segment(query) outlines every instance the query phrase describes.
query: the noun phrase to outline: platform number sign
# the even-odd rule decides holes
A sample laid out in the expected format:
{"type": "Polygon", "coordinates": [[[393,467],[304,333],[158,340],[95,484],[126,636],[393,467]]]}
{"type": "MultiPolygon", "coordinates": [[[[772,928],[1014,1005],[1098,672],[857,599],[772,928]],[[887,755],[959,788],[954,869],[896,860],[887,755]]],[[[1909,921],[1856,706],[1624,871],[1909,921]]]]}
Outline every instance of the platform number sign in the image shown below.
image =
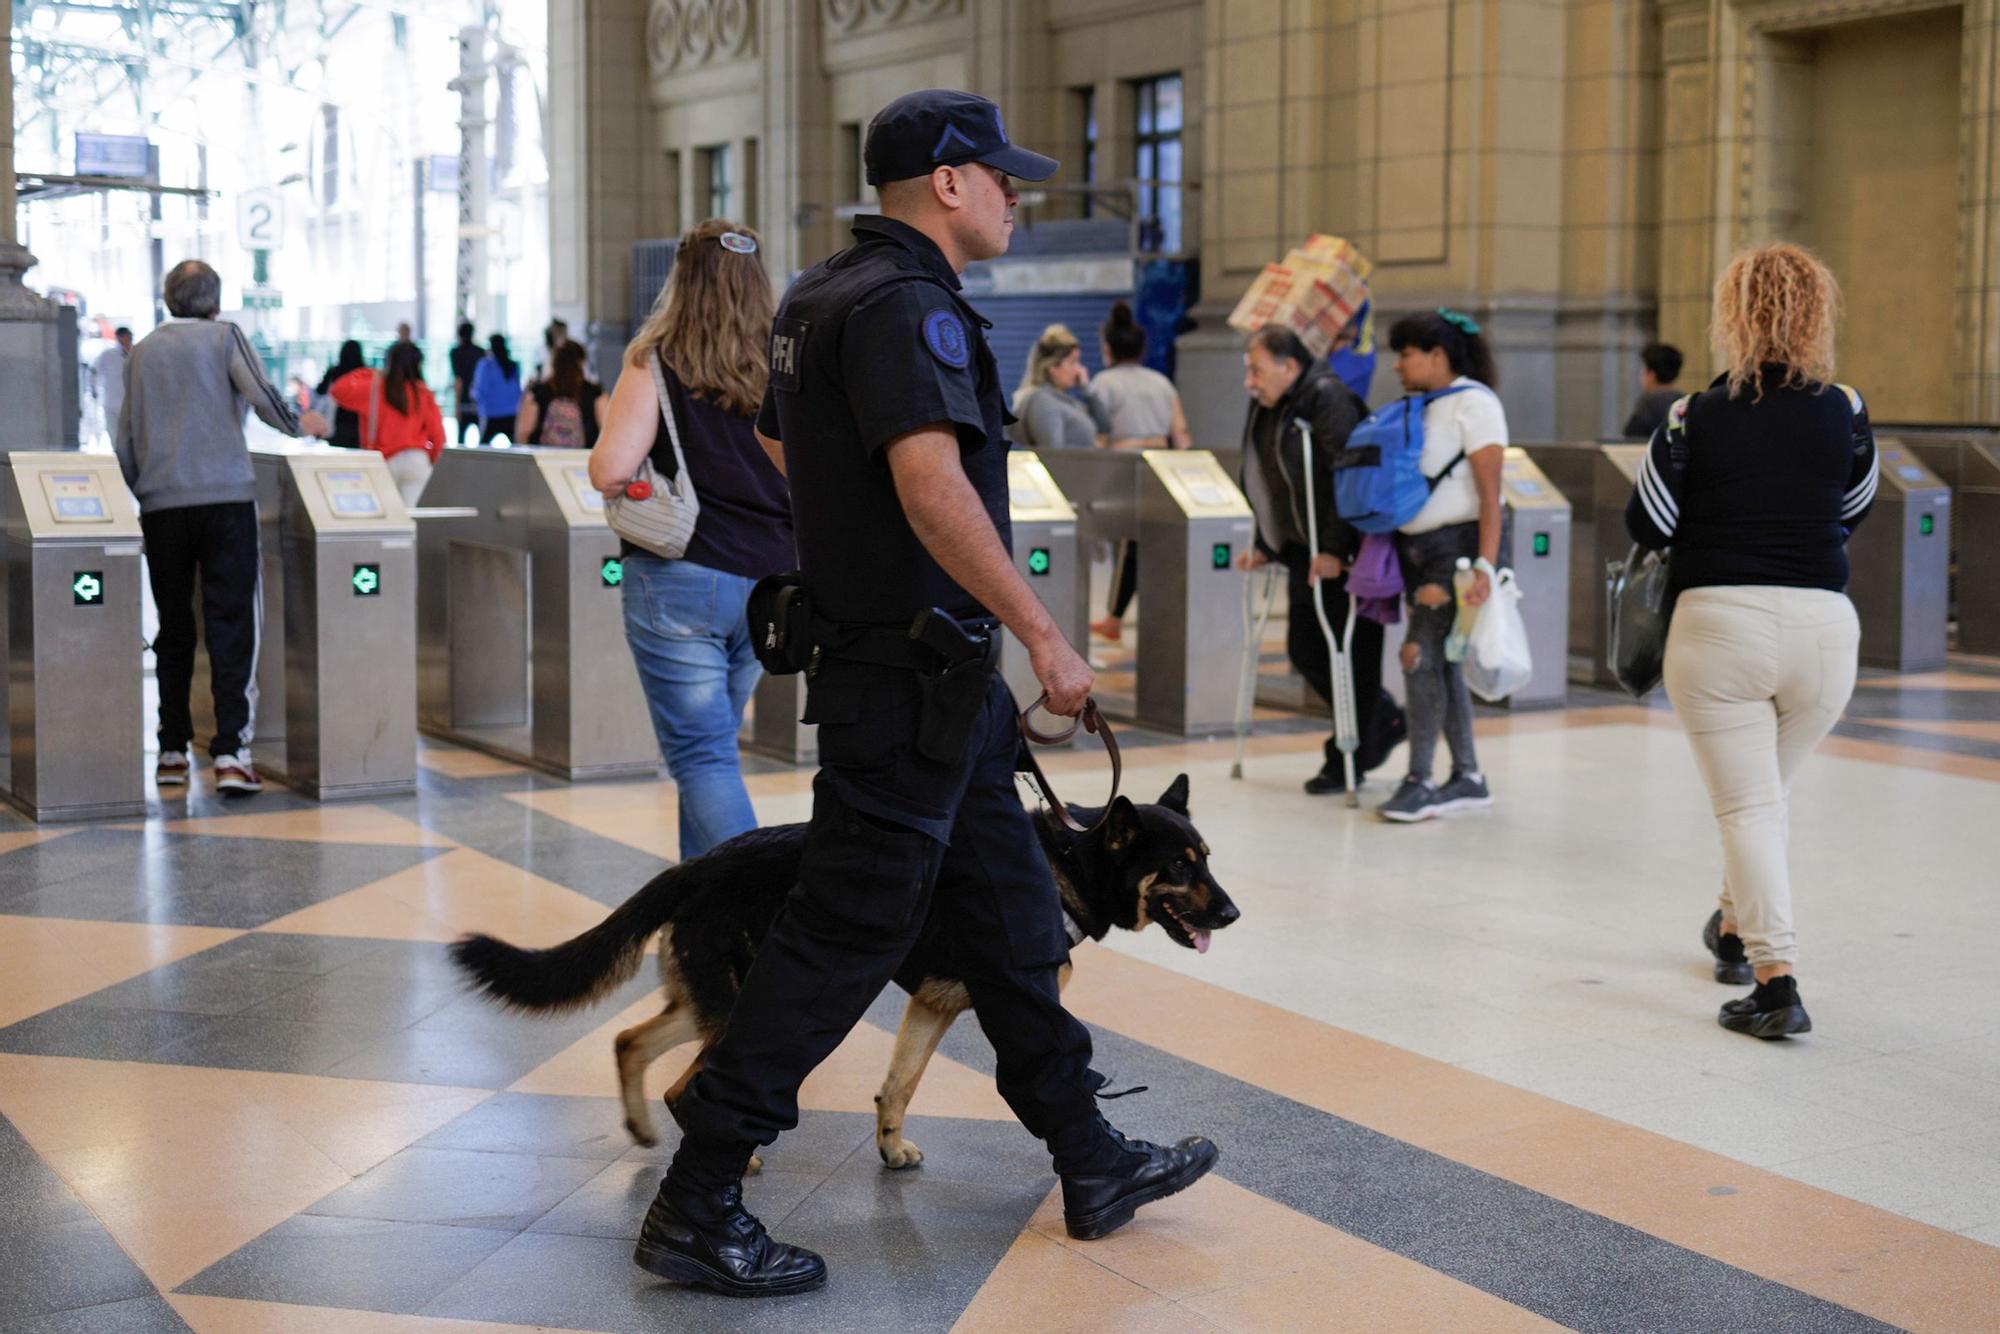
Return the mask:
{"type": "Polygon", "coordinates": [[[1211,567],[1216,570],[1225,570],[1231,567],[1232,561],[1232,545],[1228,543],[1213,543],[1211,550],[1211,567]]]}
{"type": "Polygon", "coordinates": [[[101,571],[79,571],[73,575],[71,583],[74,605],[81,606],[104,606],[105,588],[101,571]]]}
{"type": "Polygon", "coordinates": [[[379,595],[381,584],[379,565],[374,563],[358,563],[353,566],[351,585],[354,595],[358,597],[371,597],[379,595]]]}
{"type": "Polygon", "coordinates": [[[1036,547],[1030,549],[1027,559],[1027,569],[1032,576],[1047,576],[1051,568],[1051,556],[1048,548],[1036,547]]]}
{"type": "Polygon", "coordinates": [[[618,557],[606,557],[601,560],[600,573],[602,585],[607,588],[618,588],[622,583],[624,570],[622,559],[618,557]]]}

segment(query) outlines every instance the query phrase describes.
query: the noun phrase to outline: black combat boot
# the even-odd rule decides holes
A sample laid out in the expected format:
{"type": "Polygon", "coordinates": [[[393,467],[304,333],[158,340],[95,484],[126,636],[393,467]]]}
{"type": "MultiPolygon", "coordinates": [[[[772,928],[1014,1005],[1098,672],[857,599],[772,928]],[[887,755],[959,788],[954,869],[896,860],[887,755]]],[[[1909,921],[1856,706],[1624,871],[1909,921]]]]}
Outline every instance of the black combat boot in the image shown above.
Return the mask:
{"type": "Polygon", "coordinates": [[[740,1183],[708,1192],[663,1181],[644,1221],[633,1259],[640,1267],[660,1277],[736,1297],[759,1297],[803,1293],[823,1286],[828,1271],[822,1257],[811,1251],[774,1241],[755,1217],[743,1208],[740,1183]]]}
{"type": "Polygon", "coordinates": [[[1717,982],[1729,985],[1744,985],[1754,982],[1754,971],[1748,961],[1740,936],[1734,933],[1722,933],[1722,911],[1718,908],[1704,926],[1702,940],[1714,958],[1714,977],[1717,982]]]}
{"type": "Polygon", "coordinates": [[[1171,1196],[1193,1184],[1216,1165],[1218,1148],[1204,1137],[1191,1136],[1170,1147],[1116,1137],[1123,1151],[1115,1156],[1115,1164],[1101,1173],[1064,1173],[1061,1182],[1067,1232],[1075,1239],[1102,1238],[1130,1221],[1138,1207],[1171,1196]]]}

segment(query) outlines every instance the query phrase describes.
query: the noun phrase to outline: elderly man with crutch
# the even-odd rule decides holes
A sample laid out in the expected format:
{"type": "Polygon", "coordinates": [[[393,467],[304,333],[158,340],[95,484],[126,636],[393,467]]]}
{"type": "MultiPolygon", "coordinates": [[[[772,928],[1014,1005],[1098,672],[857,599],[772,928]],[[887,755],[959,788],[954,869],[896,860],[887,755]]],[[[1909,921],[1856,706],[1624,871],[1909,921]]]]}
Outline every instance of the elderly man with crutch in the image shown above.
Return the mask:
{"type": "MultiPolygon", "coordinates": [[[[1338,516],[1334,501],[1333,457],[1368,411],[1366,405],[1286,327],[1266,326],[1252,335],[1245,356],[1245,389],[1252,399],[1246,423],[1240,484],[1255,514],[1256,538],[1237,563],[1246,571],[1259,571],[1274,561],[1286,567],[1291,609],[1287,641],[1288,658],[1309,684],[1333,705],[1336,732],[1326,743],[1322,770],[1304,783],[1310,795],[1345,793],[1351,806],[1362,775],[1380,764],[1403,736],[1402,712],[1381,688],[1383,626],[1357,614],[1346,586],[1348,569],[1360,545],[1360,534],[1338,516]]],[[[1255,666],[1274,581],[1266,575],[1263,617],[1251,617],[1254,587],[1246,587],[1246,620],[1254,620],[1247,652],[1244,700],[1254,693],[1255,666]]]]}

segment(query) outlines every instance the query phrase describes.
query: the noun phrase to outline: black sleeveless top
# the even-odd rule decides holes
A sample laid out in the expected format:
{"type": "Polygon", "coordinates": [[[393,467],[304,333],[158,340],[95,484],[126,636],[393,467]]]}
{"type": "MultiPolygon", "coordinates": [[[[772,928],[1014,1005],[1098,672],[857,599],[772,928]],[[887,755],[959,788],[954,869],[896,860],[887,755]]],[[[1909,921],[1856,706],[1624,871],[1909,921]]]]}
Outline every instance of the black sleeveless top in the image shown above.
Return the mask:
{"type": "MultiPolygon", "coordinates": [[[[737,416],[687,390],[672,369],[661,362],[700,512],[684,560],[752,580],[798,567],[786,480],[771,463],[754,436],[752,416],[737,416]]],[[[677,464],[664,416],[656,417],[656,437],[649,456],[654,472],[665,479],[676,476],[677,464]]],[[[641,550],[625,542],[625,556],[641,550]]],[[[627,374],[651,374],[628,366],[627,374]]]]}

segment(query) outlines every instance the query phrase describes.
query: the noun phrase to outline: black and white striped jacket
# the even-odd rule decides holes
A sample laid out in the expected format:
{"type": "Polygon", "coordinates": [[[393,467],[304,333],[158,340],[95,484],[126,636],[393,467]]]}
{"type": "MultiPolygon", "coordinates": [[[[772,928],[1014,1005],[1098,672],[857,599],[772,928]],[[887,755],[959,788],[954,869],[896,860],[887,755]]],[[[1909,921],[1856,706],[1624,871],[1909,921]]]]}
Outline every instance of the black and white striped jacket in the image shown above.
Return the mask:
{"type": "Polygon", "coordinates": [[[1625,518],[1632,539],[1647,548],[1673,547],[1670,584],[1676,589],[1715,585],[1769,585],[1845,589],[1849,575],[1844,543],[1872,507],[1879,478],[1875,445],[1861,394],[1845,384],[1779,388],[1783,367],[1767,367],[1761,398],[1749,389],[1732,398],[1722,377],[1704,391],[1677,400],[1647,447],[1625,518]]]}

